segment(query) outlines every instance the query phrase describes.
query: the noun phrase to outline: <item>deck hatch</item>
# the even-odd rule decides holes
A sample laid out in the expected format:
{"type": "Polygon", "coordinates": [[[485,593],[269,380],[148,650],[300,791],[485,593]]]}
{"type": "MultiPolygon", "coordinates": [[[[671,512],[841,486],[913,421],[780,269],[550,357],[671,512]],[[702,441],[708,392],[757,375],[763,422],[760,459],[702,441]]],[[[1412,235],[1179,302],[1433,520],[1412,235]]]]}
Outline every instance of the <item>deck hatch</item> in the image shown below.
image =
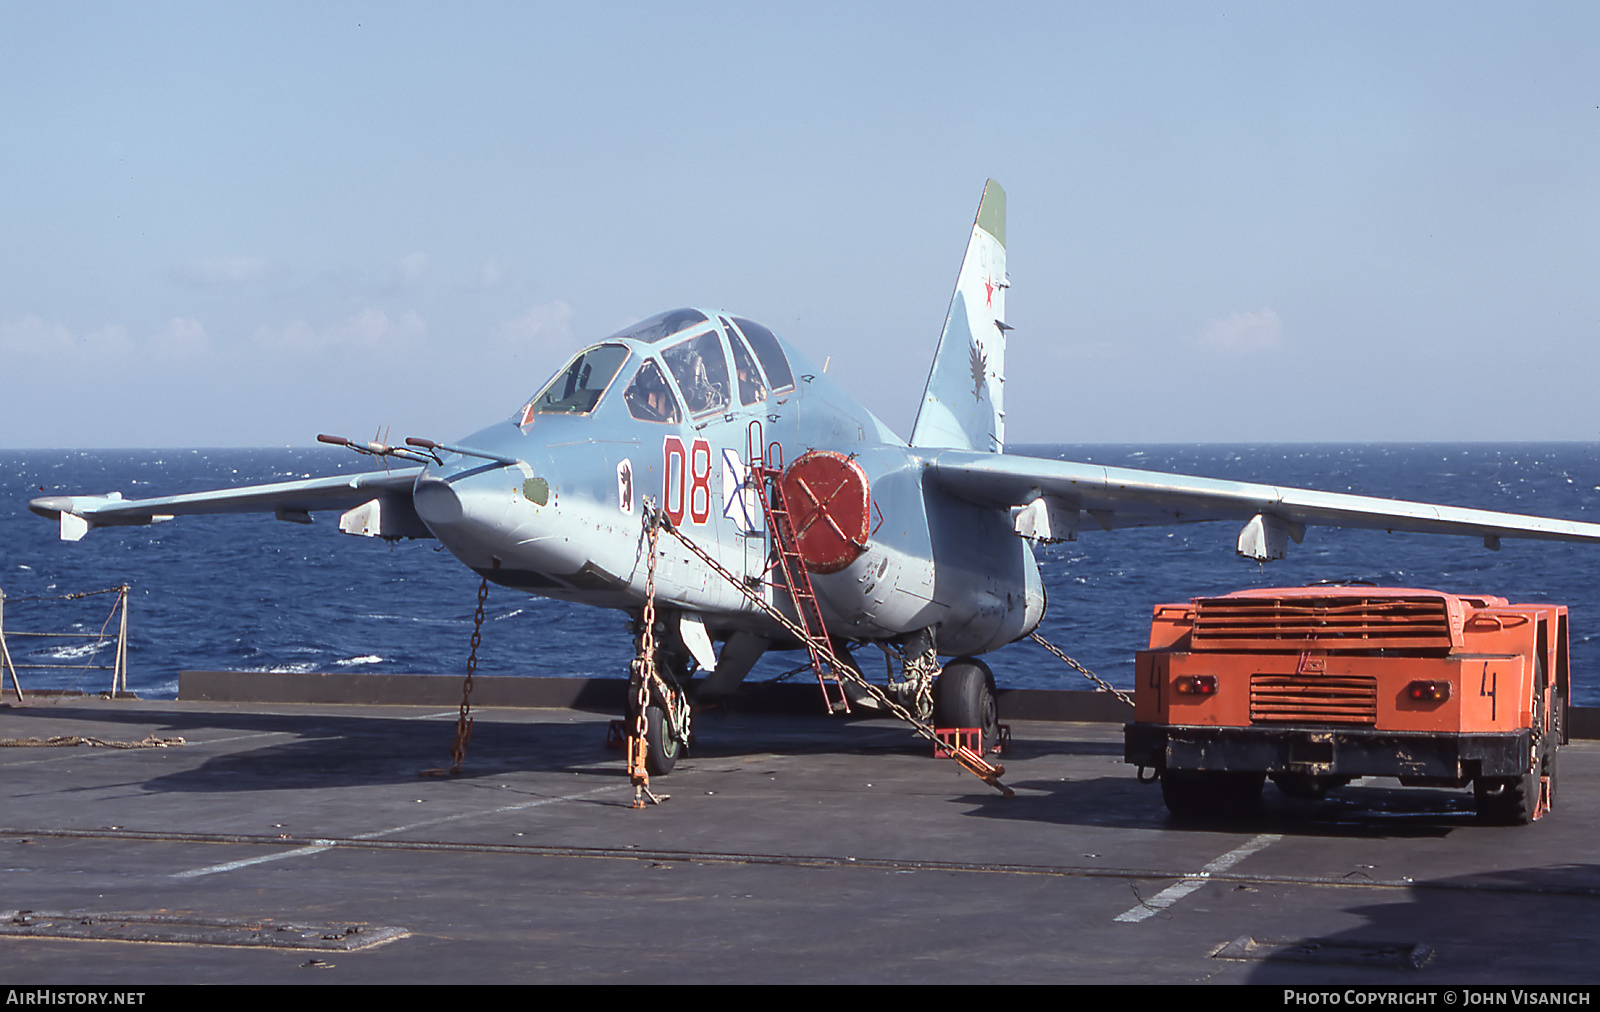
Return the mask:
{"type": "Polygon", "coordinates": [[[1437,954],[1433,948],[1423,943],[1368,941],[1349,939],[1317,938],[1290,939],[1260,938],[1244,935],[1233,940],[1215,953],[1213,958],[1233,960],[1351,965],[1379,969],[1417,970],[1428,966],[1437,954]]]}
{"type": "Polygon", "coordinates": [[[280,948],[349,952],[378,945],[411,934],[406,928],[347,922],[317,924],[277,922],[270,919],[236,919],[209,917],[180,912],[125,912],[103,913],[0,910],[0,935],[71,939],[280,948]]]}

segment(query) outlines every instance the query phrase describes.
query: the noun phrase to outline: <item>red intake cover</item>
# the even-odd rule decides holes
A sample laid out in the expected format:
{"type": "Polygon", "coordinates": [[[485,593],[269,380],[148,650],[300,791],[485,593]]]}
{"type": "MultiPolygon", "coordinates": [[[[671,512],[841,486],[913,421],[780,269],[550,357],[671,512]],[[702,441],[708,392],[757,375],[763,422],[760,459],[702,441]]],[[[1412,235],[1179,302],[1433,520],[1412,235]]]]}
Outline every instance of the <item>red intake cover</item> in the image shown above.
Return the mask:
{"type": "Polygon", "coordinates": [[[830,451],[811,451],[796,459],[783,474],[781,484],[785,502],[796,537],[797,550],[809,571],[819,574],[834,573],[846,568],[864,552],[869,531],[871,503],[868,481],[861,467],[844,454],[830,451]]]}

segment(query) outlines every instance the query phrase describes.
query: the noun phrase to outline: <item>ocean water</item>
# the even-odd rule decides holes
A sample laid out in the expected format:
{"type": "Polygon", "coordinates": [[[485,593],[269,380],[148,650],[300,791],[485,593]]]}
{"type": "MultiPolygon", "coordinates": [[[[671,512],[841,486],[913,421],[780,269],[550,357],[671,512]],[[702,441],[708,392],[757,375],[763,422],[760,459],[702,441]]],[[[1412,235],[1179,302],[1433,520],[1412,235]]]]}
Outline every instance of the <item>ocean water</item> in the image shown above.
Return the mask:
{"type": "MultiPolygon", "coordinates": [[[[131,498],[361,470],[371,461],[330,449],[0,451],[0,578],[7,629],[100,631],[110,614],[110,595],[65,602],[28,599],[130,584],[130,687],[144,697],[173,697],[179,669],[464,673],[478,578],[430,541],[386,543],[340,535],[329,513],[308,527],[259,515],[185,518],[146,527],[96,529],[78,544],[58,541],[56,526],[27,512],[26,500],[41,494],[120,492],[131,498]]],[[[1261,565],[1235,556],[1233,523],[1082,533],[1079,540],[1038,552],[1050,604],[1040,633],[1113,683],[1131,688],[1133,652],[1145,644],[1152,605],[1245,588],[1350,579],[1570,605],[1575,704],[1600,705],[1600,560],[1600,546],[1505,540],[1500,552],[1487,551],[1477,539],[1312,528],[1285,560],[1261,565]]],[[[1032,455],[1585,520],[1600,520],[1600,443],[1436,444],[1332,445],[1054,445],[1017,448],[1032,455]]],[[[625,677],[630,651],[626,616],[491,587],[478,669],[482,674],[625,677]]],[[[14,639],[15,660],[79,666],[22,672],[24,688],[108,688],[111,674],[82,666],[111,663],[111,642],[14,639]]],[[[1087,682],[1026,640],[986,656],[1002,687],[1084,688],[1087,682]]],[[[764,659],[752,678],[775,678],[802,661],[801,654],[764,659]]],[[[869,673],[882,663],[877,650],[857,654],[869,673]]]]}

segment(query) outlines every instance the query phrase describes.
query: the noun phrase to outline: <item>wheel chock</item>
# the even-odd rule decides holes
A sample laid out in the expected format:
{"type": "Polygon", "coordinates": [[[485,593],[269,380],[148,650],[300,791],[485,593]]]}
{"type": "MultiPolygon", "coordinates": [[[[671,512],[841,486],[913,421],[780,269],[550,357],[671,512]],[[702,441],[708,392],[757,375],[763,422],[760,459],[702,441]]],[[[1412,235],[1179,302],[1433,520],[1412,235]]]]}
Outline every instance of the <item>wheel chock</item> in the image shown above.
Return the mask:
{"type": "Polygon", "coordinates": [[[1009,751],[1011,738],[1011,730],[1008,724],[997,724],[998,732],[995,744],[986,751],[982,743],[982,732],[980,728],[935,728],[934,732],[939,741],[934,747],[933,756],[937,758],[950,758],[956,748],[964,746],[975,754],[1002,754],[1009,751]]]}
{"type": "Polygon", "coordinates": [[[951,758],[958,747],[965,747],[976,754],[982,754],[982,728],[936,728],[934,732],[938,742],[934,745],[933,758],[951,758]]]}

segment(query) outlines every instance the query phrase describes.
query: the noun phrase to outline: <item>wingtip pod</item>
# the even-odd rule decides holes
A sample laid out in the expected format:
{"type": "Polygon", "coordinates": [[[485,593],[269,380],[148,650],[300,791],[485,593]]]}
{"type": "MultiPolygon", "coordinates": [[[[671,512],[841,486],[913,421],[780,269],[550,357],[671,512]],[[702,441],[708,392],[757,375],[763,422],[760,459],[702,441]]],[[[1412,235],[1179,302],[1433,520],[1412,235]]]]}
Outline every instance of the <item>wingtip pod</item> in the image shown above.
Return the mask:
{"type": "Polygon", "coordinates": [[[1004,308],[1007,287],[1005,240],[1006,196],[1002,187],[990,178],[985,186],[910,442],[911,446],[1002,451],[1004,444],[1003,384],[1006,322],[1004,308]]]}
{"type": "Polygon", "coordinates": [[[59,538],[64,541],[80,541],[94,525],[88,520],[73,511],[78,507],[73,496],[43,496],[31,500],[28,505],[30,510],[43,518],[59,521],[59,538]]]}
{"type": "Polygon", "coordinates": [[[62,512],[70,512],[72,505],[72,497],[66,496],[53,495],[34,498],[29,502],[28,507],[30,511],[43,518],[52,520],[57,519],[62,512]]]}
{"type": "Polygon", "coordinates": [[[28,505],[30,511],[46,519],[58,521],[61,541],[79,541],[93,528],[107,526],[139,526],[162,522],[172,519],[171,515],[138,509],[137,504],[125,500],[120,491],[103,495],[77,496],[46,496],[34,498],[28,505]],[[136,507],[130,510],[118,509],[129,506],[136,507]]]}

